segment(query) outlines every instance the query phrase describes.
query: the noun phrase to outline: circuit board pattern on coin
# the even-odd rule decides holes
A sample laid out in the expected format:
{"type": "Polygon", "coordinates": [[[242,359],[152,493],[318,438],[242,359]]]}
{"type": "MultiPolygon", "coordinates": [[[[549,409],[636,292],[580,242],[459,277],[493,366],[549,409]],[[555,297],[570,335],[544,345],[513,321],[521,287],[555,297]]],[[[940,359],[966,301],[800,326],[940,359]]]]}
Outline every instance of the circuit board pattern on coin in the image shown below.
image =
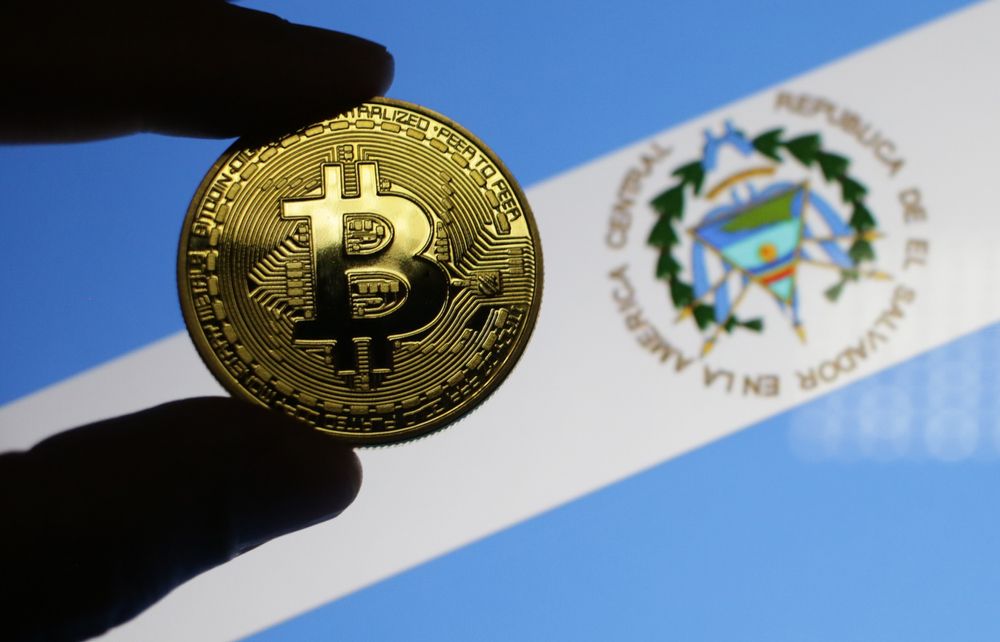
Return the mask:
{"type": "Polygon", "coordinates": [[[458,125],[421,107],[377,98],[335,118],[304,129],[270,144],[249,148],[239,142],[224,154],[205,178],[188,211],[179,252],[179,289],[187,326],[203,359],[223,385],[235,394],[302,419],[317,428],[358,444],[392,443],[435,431],[470,410],[501,382],[526,346],[540,304],[542,269],[537,230],[523,192],[492,152],[458,125]]]}

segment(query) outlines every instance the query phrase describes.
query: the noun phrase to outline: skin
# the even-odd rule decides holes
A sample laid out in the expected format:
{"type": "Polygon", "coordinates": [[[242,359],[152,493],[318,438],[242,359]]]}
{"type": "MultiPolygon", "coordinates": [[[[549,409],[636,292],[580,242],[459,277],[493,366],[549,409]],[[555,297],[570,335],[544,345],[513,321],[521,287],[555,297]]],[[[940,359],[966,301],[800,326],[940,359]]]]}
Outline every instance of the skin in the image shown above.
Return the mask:
{"type": "MultiPolygon", "coordinates": [[[[273,538],[334,517],[350,504],[361,486],[361,469],[354,451],[282,415],[227,398],[197,398],[178,401],[61,433],[24,452],[0,454],[0,638],[70,640],[95,636],[134,617],[183,582],[273,538]]],[[[392,56],[381,46],[349,35],[288,23],[274,16],[213,0],[173,0],[155,5],[127,0],[49,2],[10,0],[0,8],[0,73],[7,98],[0,100],[0,142],[13,143],[84,141],[140,132],[188,136],[268,138],[342,111],[386,90],[394,73],[392,56]],[[261,77],[284,79],[281,95],[261,91],[261,77]],[[241,53],[253,50],[253,65],[240,64],[241,53]],[[316,59],[330,62],[317,74],[316,59]]]]}

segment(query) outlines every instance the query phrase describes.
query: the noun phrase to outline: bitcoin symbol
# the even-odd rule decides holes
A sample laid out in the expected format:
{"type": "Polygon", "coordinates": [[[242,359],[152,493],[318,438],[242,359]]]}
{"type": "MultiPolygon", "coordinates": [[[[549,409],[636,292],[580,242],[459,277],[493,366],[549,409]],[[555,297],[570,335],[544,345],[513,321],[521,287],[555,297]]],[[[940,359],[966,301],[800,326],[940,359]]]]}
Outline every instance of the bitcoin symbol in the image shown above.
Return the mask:
{"type": "Polygon", "coordinates": [[[459,125],[423,107],[379,98],[270,142],[247,139],[236,142],[206,176],[188,210],[180,246],[178,276],[184,318],[199,353],[218,380],[236,396],[286,414],[346,442],[371,445],[401,442],[441,429],[476,406],[500,385],[524,350],[539,310],[542,281],[541,249],[530,206],[513,177],[489,149],[459,125]]]}
{"type": "Polygon", "coordinates": [[[344,168],[341,164],[323,164],[323,194],[318,197],[281,200],[281,216],[287,219],[306,219],[311,227],[315,306],[314,318],[297,321],[293,336],[297,345],[332,344],[334,366],[338,375],[352,375],[355,387],[366,389],[371,385],[371,375],[392,372],[392,339],[413,334],[425,328],[435,320],[447,302],[448,278],[440,264],[422,254],[431,243],[433,227],[429,217],[417,203],[402,195],[380,192],[376,163],[360,162],[356,164],[358,196],[345,195],[344,168]]]}

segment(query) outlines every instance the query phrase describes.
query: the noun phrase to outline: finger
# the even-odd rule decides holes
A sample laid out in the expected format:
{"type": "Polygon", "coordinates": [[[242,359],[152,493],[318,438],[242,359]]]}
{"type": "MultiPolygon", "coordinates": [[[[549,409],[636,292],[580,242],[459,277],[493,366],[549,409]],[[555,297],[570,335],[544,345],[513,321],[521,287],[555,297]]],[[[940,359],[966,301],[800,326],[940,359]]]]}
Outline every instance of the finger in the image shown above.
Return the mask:
{"type": "Polygon", "coordinates": [[[245,135],[274,136],[336,114],[387,90],[393,76],[393,59],[383,46],[346,34],[289,23],[273,15],[225,3],[186,0],[152,4],[121,0],[53,4],[36,2],[16,2],[0,12],[0,64],[8,100],[0,101],[0,140],[16,142],[31,141],[84,140],[144,131],[193,136],[226,137],[245,135]]]}
{"type": "Polygon", "coordinates": [[[270,539],[339,514],[354,498],[360,486],[360,467],[352,450],[292,419],[232,399],[208,398],[177,402],[69,431],[47,440],[27,452],[0,456],[0,514],[4,523],[3,578],[0,597],[6,613],[3,624],[5,635],[58,639],[90,637],[131,618],[184,581],[270,539]]]}

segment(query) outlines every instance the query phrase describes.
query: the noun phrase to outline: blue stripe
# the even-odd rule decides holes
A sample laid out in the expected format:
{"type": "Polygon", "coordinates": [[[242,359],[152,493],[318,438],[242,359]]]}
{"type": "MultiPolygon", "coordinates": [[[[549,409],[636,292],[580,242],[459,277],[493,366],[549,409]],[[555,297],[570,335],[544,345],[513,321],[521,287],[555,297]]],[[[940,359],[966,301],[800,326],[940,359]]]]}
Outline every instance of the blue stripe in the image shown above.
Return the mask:
{"type": "Polygon", "coordinates": [[[250,638],[256,642],[300,640],[760,640],[798,642],[805,640],[996,641],[1000,635],[995,599],[1000,589],[997,555],[1000,527],[994,489],[1000,487],[996,426],[1000,425],[997,372],[975,367],[1000,360],[999,324],[690,454],[633,477],[250,638]],[[798,454],[803,432],[831,447],[833,458],[814,463],[798,454]],[[962,466],[947,462],[955,455],[965,455],[962,466]]]}

